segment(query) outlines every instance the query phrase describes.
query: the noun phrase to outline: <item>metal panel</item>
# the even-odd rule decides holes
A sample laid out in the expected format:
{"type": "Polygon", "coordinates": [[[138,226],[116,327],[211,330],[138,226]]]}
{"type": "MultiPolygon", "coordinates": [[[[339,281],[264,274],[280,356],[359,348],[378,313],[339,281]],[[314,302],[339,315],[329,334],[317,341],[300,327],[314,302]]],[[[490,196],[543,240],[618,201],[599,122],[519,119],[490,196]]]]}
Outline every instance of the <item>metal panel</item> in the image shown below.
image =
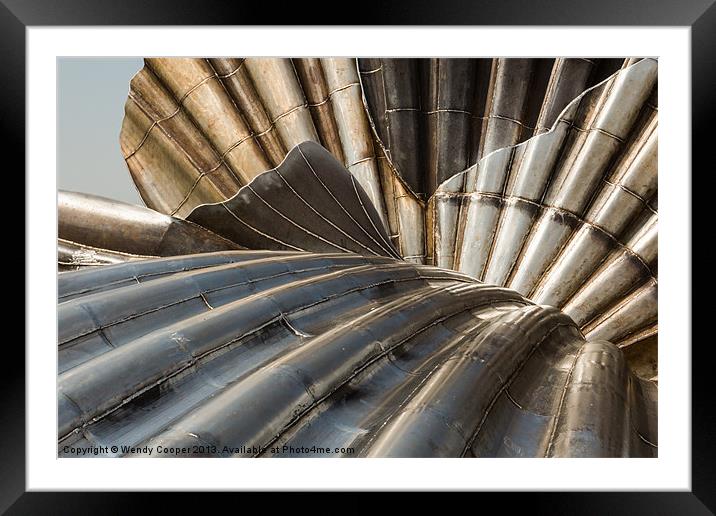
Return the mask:
{"type": "Polygon", "coordinates": [[[92,260],[108,263],[152,256],[165,256],[236,249],[242,247],[196,224],[159,213],[153,210],[89,194],[58,191],[58,229],[60,261],[74,267],[92,265],[92,260]]]}

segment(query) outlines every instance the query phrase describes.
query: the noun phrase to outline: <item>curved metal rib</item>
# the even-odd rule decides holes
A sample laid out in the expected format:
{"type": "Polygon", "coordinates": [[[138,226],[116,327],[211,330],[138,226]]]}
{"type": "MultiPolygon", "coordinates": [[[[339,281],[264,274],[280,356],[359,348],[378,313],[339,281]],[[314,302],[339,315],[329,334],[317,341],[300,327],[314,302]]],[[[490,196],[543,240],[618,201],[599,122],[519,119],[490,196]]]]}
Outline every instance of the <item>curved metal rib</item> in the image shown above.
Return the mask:
{"type": "Polygon", "coordinates": [[[89,194],[64,191],[58,191],[58,229],[60,262],[66,261],[70,267],[80,267],[94,264],[91,260],[98,260],[102,263],[111,263],[154,256],[166,256],[237,249],[242,247],[198,225],[159,213],[153,210],[89,194]]]}

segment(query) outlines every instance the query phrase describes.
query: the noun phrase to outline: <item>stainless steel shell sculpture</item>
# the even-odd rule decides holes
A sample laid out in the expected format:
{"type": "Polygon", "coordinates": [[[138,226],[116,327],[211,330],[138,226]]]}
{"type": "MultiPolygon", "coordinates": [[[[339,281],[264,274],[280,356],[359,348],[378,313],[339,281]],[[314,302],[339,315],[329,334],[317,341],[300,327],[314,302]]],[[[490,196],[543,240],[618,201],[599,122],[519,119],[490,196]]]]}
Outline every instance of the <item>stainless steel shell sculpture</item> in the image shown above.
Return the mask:
{"type": "MultiPolygon", "coordinates": [[[[654,456],[656,452],[657,234],[657,62],[652,59],[168,59],[149,59],[131,83],[120,148],[147,208],[112,205],[113,201],[61,194],[60,260],[66,268],[115,263],[60,275],[59,454],[81,453],[83,447],[111,442],[176,450],[199,445],[209,456],[300,455],[318,441],[346,456],[654,456]]],[[[119,454],[148,453],[134,447],[119,454]]]]}
{"type": "Polygon", "coordinates": [[[353,252],[361,254],[400,257],[393,247],[377,213],[368,196],[352,174],[345,169],[327,150],[313,142],[304,142],[293,148],[279,166],[257,177],[230,199],[221,203],[198,206],[186,218],[248,248],[265,249],[353,252]]]}
{"type": "Polygon", "coordinates": [[[422,199],[427,199],[443,181],[466,168],[494,150],[514,145],[550,129],[565,106],[586,89],[611,75],[624,63],[621,59],[396,59],[359,59],[360,76],[370,116],[382,149],[409,190],[422,199]]]}

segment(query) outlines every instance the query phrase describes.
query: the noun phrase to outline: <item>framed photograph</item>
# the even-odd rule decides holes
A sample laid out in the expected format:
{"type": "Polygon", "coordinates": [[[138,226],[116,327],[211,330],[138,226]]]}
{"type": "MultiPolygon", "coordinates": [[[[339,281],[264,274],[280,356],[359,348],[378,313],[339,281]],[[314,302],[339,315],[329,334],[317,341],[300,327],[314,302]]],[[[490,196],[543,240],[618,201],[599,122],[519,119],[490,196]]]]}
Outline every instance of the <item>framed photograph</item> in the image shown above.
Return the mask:
{"type": "Polygon", "coordinates": [[[707,400],[708,346],[691,346],[691,168],[711,139],[716,8],[707,1],[676,6],[646,2],[519,6],[504,1],[429,10],[405,4],[368,19],[361,13],[346,26],[318,25],[296,7],[248,6],[231,14],[225,6],[168,2],[104,6],[74,0],[61,4],[7,2],[0,8],[6,93],[1,104],[8,148],[26,148],[26,341],[6,375],[1,509],[13,514],[140,507],[135,491],[523,491],[535,511],[553,513],[710,514],[715,506],[712,405],[707,400]]]}

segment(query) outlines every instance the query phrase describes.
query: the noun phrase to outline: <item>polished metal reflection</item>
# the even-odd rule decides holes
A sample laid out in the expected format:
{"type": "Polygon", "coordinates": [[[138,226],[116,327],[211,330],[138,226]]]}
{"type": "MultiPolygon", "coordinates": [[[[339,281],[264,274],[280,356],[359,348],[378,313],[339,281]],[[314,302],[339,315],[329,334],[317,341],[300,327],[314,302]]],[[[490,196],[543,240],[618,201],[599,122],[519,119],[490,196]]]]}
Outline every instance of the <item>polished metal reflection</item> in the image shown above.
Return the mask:
{"type": "Polygon", "coordinates": [[[413,192],[423,199],[428,199],[440,184],[494,150],[514,145],[550,129],[565,106],[583,91],[618,70],[624,60],[616,59],[518,59],[514,58],[488,59],[444,58],[423,59],[386,58],[360,58],[358,62],[368,110],[380,141],[399,174],[413,192]]]}
{"type": "Polygon", "coordinates": [[[132,79],[120,138],[123,155],[145,205],[160,212],[183,217],[198,205],[226,200],[258,175],[281,162],[290,149],[305,141],[321,142],[350,171],[366,192],[382,220],[386,217],[372,135],[362,100],[362,93],[355,60],[347,58],[299,59],[263,58],[230,59],[168,58],[147,58],[143,69],[132,79]]]}

